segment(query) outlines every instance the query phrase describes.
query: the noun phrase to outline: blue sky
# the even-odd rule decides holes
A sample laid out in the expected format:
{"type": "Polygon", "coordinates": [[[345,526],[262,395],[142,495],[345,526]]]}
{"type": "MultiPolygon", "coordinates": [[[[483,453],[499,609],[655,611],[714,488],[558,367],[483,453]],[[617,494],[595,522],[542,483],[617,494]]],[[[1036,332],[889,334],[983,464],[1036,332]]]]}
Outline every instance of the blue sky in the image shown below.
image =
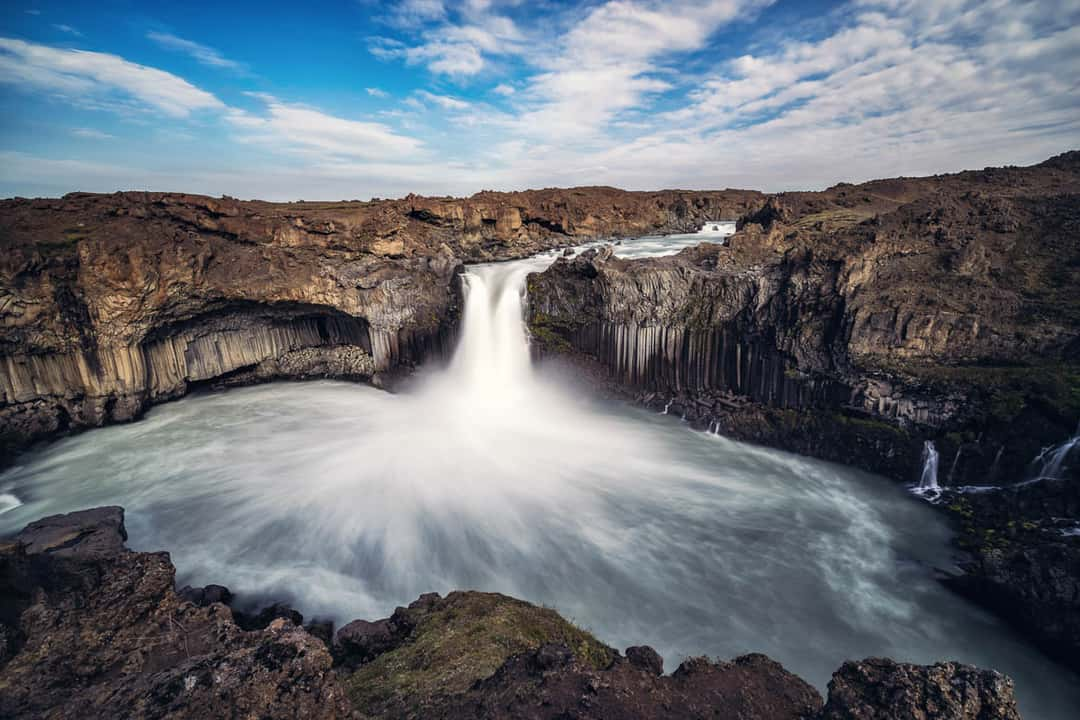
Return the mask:
{"type": "Polygon", "coordinates": [[[839,181],[1037,161],[1080,145],[1080,0],[853,0],[846,2],[793,2],[762,0],[605,1],[443,0],[223,3],[50,2],[9,0],[0,16],[0,196],[57,195],[76,190],[154,189],[282,200],[393,197],[411,192],[460,195],[488,189],[607,184],[633,189],[750,187],[772,190],[824,187],[839,181]]]}

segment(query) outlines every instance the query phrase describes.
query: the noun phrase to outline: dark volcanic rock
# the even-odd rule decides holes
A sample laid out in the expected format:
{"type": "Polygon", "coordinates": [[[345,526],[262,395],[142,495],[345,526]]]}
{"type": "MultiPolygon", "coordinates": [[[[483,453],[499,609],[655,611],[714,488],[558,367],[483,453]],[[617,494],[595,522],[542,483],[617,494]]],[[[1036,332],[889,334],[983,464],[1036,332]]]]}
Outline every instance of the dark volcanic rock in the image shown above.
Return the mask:
{"type": "Polygon", "coordinates": [[[807,683],[783,669],[781,665],[761,655],[747,655],[728,662],[714,662],[701,658],[687,660],[670,676],[663,676],[621,660],[606,670],[598,670],[577,662],[567,646],[546,645],[510,659],[493,675],[435,710],[429,717],[446,718],[481,718],[485,720],[554,720],[560,718],[599,720],[724,717],[745,720],[798,720],[814,716],[821,707],[821,696],[807,683]]]}
{"type": "Polygon", "coordinates": [[[561,259],[529,280],[529,323],[535,341],[548,352],[573,352],[597,364],[613,382],[635,393],[654,394],[661,406],[674,398],[682,414],[701,427],[722,424],[739,436],[858,465],[910,480],[925,438],[937,441],[948,484],[983,484],[989,475],[1016,481],[1039,449],[1072,434],[1080,417],[1080,225],[1080,167],[1066,162],[1025,168],[1013,168],[838,186],[819,193],[782,193],[748,215],[727,246],[704,244],[671,257],[625,261],[589,251],[571,260],[561,259]],[[803,412],[820,420],[807,426],[803,412]]]}
{"type": "Polygon", "coordinates": [[[136,553],[125,550],[121,508],[104,508],[39,520],[0,548],[0,627],[7,642],[0,674],[0,716],[7,718],[206,718],[210,717],[335,718],[348,716],[348,703],[331,670],[331,657],[322,643],[286,620],[273,621],[265,631],[243,632],[222,603],[201,607],[180,598],[174,590],[174,569],[165,553],[136,553]]]}
{"type": "Polygon", "coordinates": [[[625,653],[626,657],[630,664],[639,669],[658,675],[663,674],[663,659],[652,647],[646,646],[633,646],[626,649],[625,653]]]}
{"type": "Polygon", "coordinates": [[[900,718],[916,720],[1020,720],[1013,693],[1012,681],[1000,673],[955,663],[939,663],[932,666],[921,666],[899,663],[885,659],[870,658],[859,662],[847,662],[834,675],[829,685],[828,701],[821,715],[821,720],[892,720],[900,718]]]}
{"type": "MultiPolygon", "coordinates": [[[[112,507],[51,517],[32,524],[0,548],[0,717],[9,718],[309,718],[565,718],[638,720],[717,717],[770,720],[817,718],[823,702],[815,689],[763,655],[747,655],[726,663],[690,658],[670,676],[661,675],[662,659],[651,647],[629,647],[626,659],[550,610],[497,594],[472,592],[424,595],[384,620],[346,624],[335,637],[336,670],[324,642],[285,617],[274,617],[265,628],[248,632],[238,626],[228,606],[216,599],[201,607],[174,592],[174,570],[166,553],[137,553],[124,549],[123,509],[112,507]]],[[[1013,720],[1016,716],[1011,682],[1001,674],[950,663],[924,667],[870,660],[846,664],[833,679],[825,718],[954,718],[966,720],[1013,720]]],[[[203,601],[228,595],[220,585],[185,592],[203,601]]],[[[270,608],[266,615],[291,615],[290,608],[270,608]]]]}
{"type": "Polygon", "coordinates": [[[203,587],[196,587],[186,586],[177,592],[178,596],[182,599],[193,603],[200,606],[206,606],[215,603],[230,604],[233,598],[232,594],[229,589],[223,586],[211,584],[203,587]]]}
{"type": "Polygon", "coordinates": [[[946,584],[973,600],[991,607],[1026,632],[1036,631],[1046,649],[1072,667],[1080,669],[1080,519],[1080,466],[1080,462],[1066,478],[1046,479],[1019,486],[977,493],[944,493],[940,505],[955,517],[960,530],[956,543],[970,554],[961,564],[964,573],[945,579],[946,584]]]}

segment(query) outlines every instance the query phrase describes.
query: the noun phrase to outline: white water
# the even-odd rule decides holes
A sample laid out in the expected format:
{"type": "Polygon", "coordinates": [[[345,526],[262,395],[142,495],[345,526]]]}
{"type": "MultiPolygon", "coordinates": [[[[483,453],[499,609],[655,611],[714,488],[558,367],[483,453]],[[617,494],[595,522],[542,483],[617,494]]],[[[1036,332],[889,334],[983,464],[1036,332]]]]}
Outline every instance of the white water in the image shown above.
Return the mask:
{"type": "Polygon", "coordinates": [[[1075,450],[1080,447],[1080,428],[1078,428],[1077,433],[1061,444],[1044,449],[1032,464],[1038,468],[1033,478],[1037,480],[1046,479],[1062,479],[1066,461],[1075,450]]]}
{"type": "MultiPolygon", "coordinates": [[[[1067,718],[1080,701],[1077,678],[1044,658],[995,619],[941,588],[930,568],[949,564],[948,530],[937,514],[882,479],[838,466],[692,431],[672,417],[596,400],[567,378],[546,376],[531,366],[520,313],[524,274],[551,258],[471,268],[461,343],[447,369],[431,372],[401,395],[339,382],[283,383],[183,399],[154,409],[138,423],[101,429],[57,442],[0,476],[0,493],[14,493],[24,504],[0,515],[0,532],[9,532],[42,515],[110,503],[125,505],[133,548],[171,550],[181,583],[223,583],[244,597],[289,600],[309,617],[380,618],[423,592],[468,588],[499,591],[552,606],[618,647],[647,642],[661,651],[671,671],[685,655],[765,652],[821,687],[844,659],[883,655],[920,663],[955,658],[1012,674],[1027,718],[1067,718]]],[[[665,241],[652,239],[620,245],[621,254],[651,253],[665,241]]],[[[668,249],[690,242],[672,237],[668,249]]]]}
{"type": "MultiPolygon", "coordinates": [[[[1015,488],[1050,480],[1059,480],[1065,477],[1064,473],[1069,467],[1066,463],[1080,447],[1080,429],[1076,435],[1057,445],[1046,447],[1034,459],[1031,464],[1031,471],[1026,479],[1018,482],[1006,485],[973,485],[948,488],[952,491],[962,493],[980,493],[1000,491],[1005,488],[1015,488]]],[[[1002,453],[1000,448],[993,462],[996,466],[1002,453]]]]}
{"type": "Polygon", "coordinates": [[[938,481],[938,475],[939,455],[932,440],[924,441],[923,457],[923,466],[919,482],[914,492],[935,500],[940,494],[941,490],[938,481]]]}

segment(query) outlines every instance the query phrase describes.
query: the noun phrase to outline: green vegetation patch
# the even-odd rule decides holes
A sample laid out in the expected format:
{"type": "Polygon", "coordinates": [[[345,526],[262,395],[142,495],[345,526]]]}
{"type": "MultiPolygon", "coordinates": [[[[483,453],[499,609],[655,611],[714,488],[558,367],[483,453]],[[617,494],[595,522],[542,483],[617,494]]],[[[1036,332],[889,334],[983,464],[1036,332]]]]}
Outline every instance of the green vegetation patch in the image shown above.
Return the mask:
{"type": "Polygon", "coordinates": [[[855,225],[873,216],[873,212],[866,210],[861,211],[849,209],[833,209],[803,216],[794,221],[793,226],[800,229],[828,231],[834,231],[855,225]]]}
{"type": "Polygon", "coordinates": [[[1027,365],[973,365],[951,366],[917,363],[895,363],[881,367],[886,370],[910,377],[943,391],[975,389],[985,395],[987,419],[996,422],[1010,422],[1030,406],[1050,411],[1066,423],[1074,423],[1080,416],[1080,365],[1059,362],[1027,365]]]}
{"type": "Polygon", "coordinates": [[[556,318],[542,312],[536,312],[530,317],[528,325],[530,335],[544,347],[564,352],[569,352],[574,349],[568,339],[576,327],[573,323],[556,318]]]}
{"type": "Polygon", "coordinates": [[[571,649],[579,661],[597,669],[609,667],[616,653],[588,633],[565,620],[554,611],[495,593],[453,592],[432,611],[420,614],[418,623],[405,646],[383,654],[360,668],[344,681],[353,706],[365,714],[392,717],[422,716],[422,710],[438,697],[463,692],[479,680],[489,677],[510,657],[550,642],[563,643],[571,649]]]}

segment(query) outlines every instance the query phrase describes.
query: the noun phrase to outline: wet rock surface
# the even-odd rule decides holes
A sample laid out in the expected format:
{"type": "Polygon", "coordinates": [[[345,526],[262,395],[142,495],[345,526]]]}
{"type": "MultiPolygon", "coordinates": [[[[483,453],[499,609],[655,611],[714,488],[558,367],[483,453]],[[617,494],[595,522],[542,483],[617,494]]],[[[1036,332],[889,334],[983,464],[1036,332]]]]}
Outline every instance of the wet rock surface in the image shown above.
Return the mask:
{"type": "Polygon", "coordinates": [[[944,492],[938,505],[954,517],[959,530],[957,544],[968,553],[960,565],[963,572],[946,578],[946,584],[976,602],[987,605],[1025,631],[1037,632],[1044,648],[1063,662],[1080,670],[1080,519],[1080,456],[1078,452],[1077,463],[1066,467],[1065,478],[1039,480],[1019,486],[973,492],[944,492]]]}
{"type": "Polygon", "coordinates": [[[846,664],[835,676],[822,716],[822,698],[812,687],[763,655],[747,655],[725,663],[692,657],[669,675],[661,675],[662,658],[648,646],[631,647],[623,656],[549,610],[498,594],[471,592],[425,595],[383,620],[347,623],[333,638],[333,658],[324,640],[298,626],[291,609],[270,606],[264,628],[245,632],[225,603],[232,595],[221,585],[174,590],[174,569],[165,553],[139,553],[124,549],[123,509],[108,507],[42,519],[0,546],[0,716],[14,718],[337,718],[623,718],[628,719],[729,717],[746,719],[819,718],[1017,718],[1011,682],[998,673],[950,663],[924,667],[874,660],[846,664]]]}

